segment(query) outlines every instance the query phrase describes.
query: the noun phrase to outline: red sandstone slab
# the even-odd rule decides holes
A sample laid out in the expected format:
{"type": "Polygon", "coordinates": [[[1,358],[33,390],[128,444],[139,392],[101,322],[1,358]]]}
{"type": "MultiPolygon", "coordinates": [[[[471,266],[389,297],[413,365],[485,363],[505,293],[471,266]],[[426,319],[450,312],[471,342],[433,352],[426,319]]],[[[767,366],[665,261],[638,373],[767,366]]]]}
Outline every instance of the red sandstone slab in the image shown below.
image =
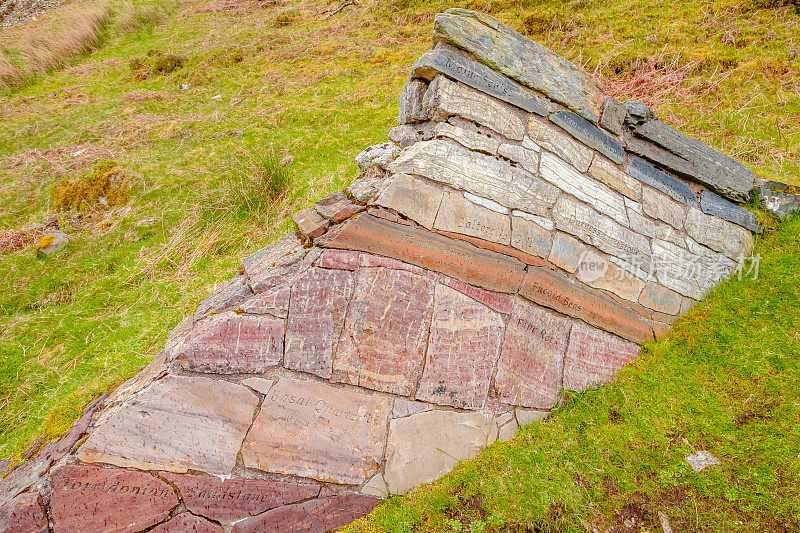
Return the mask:
{"type": "Polygon", "coordinates": [[[317,496],[321,487],[317,484],[283,480],[275,480],[236,478],[223,480],[217,477],[184,474],[162,473],[163,477],[177,486],[188,511],[224,524],[232,523],[238,520],[259,514],[267,510],[317,496]]]}
{"type": "Polygon", "coordinates": [[[294,213],[292,217],[294,221],[297,225],[301,234],[311,239],[317,238],[325,233],[330,226],[330,221],[319,214],[312,208],[308,208],[294,213]]]}
{"type": "Polygon", "coordinates": [[[0,504],[0,533],[45,533],[49,532],[47,519],[40,494],[36,492],[26,492],[0,504]]]}
{"type": "Polygon", "coordinates": [[[508,257],[517,259],[528,265],[546,266],[547,262],[540,258],[524,252],[515,248],[496,243],[476,237],[445,231],[438,231],[439,234],[449,238],[463,241],[471,244],[479,248],[496,252],[508,257]]]}
{"type": "Polygon", "coordinates": [[[170,520],[150,530],[150,533],[223,533],[223,528],[219,525],[197,516],[187,513],[180,513],[170,520]]]}
{"type": "Polygon", "coordinates": [[[353,277],[350,272],[312,267],[301,276],[292,288],[286,332],[284,365],[290,369],[314,374],[324,378],[331,377],[333,356],[335,352],[344,320],[348,301],[352,295],[353,285],[353,277]]]}
{"type": "Polygon", "coordinates": [[[479,410],[483,408],[503,337],[505,325],[500,315],[482,304],[447,286],[437,285],[435,292],[433,315],[424,371],[416,397],[420,400],[467,409],[479,410]]]}
{"type": "Polygon", "coordinates": [[[240,307],[244,312],[259,315],[270,315],[281,318],[287,318],[290,299],[291,286],[287,284],[282,286],[276,287],[263,293],[253,296],[243,302],[240,307]]]}
{"type": "Polygon", "coordinates": [[[238,314],[232,311],[228,311],[210,316],[199,321],[188,335],[189,340],[175,358],[184,366],[191,370],[219,374],[242,373],[260,373],[279,364],[283,355],[284,327],[284,320],[279,318],[238,314]]]}
{"type": "Polygon", "coordinates": [[[513,299],[506,295],[489,292],[467,284],[459,280],[440,274],[437,278],[438,282],[456,290],[485,305],[495,311],[507,315],[511,313],[513,306],[513,299]]]}
{"type": "Polygon", "coordinates": [[[377,268],[359,270],[353,298],[348,308],[347,316],[334,360],[332,380],[406,396],[414,393],[422,368],[433,300],[434,284],[429,278],[405,271],[377,268]]]}
{"type": "Polygon", "coordinates": [[[559,392],[563,359],[573,321],[518,300],[510,317],[497,367],[494,385],[494,392],[500,400],[512,405],[545,409],[551,408],[557,399],[559,392]]]}
{"type": "Polygon", "coordinates": [[[167,483],[147,473],[139,471],[83,465],[68,465],[55,472],[52,477],[52,492],[50,504],[55,533],[86,531],[116,532],[121,531],[139,531],[161,522],[179,502],[171,486],[167,483]]]}
{"type": "Polygon", "coordinates": [[[332,386],[328,383],[281,378],[267,394],[242,447],[242,456],[246,467],[343,484],[362,484],[374,475],[383,459],[388,419],[391,413],[391,401],[384,396],[332,386]]]}
{"type": "Polygon", "coordinates": [[[637,357],[641,351],[639,346],[615,336],[577,322],[572,329],[569,343],[564,360],[564,370],[563,385],[565,389],[580,391],[595,387],[612,379],[621,368],[629,361],[637,357]]]}
{"type": "Polygon", "coordinates": [[[329,249],[324,251],[315,265],[324,268],[330,268],[348,270],[355,270],[359,268],[370,268],[381,267],[390,269],[403,270],[422,275],[434,276],[436,275],[417,266],[394,259],[362,252],[347,250],[329,249]]]}
{"type": "Polygon", "coordinates": [[[318,213],[329,220],[334,223],[338,223],[365,209],[365,207],[351,201],[343,192],[339,191],[331,194],[320,200],[315,204],[315,208],[318,213]]]}
{"type": "Polygon", "coordinates": [[[504,293],[516,293],[524,274],[524,264],[518,260],[493,251],[480,248],[461,240],[452,239],[418,227],[400,225],[368,214],[361,214],[333,229],[317,242],[323,247],[358,250],[390,257],[450,276],[486,289],[504,293]]]}
{"type": "Polygon", "coordinates": [[[377,498],[361,494],[351,493],[345,493],[278,508],[235,524],[233,528],[233,533],[321,533],[341,528],[366,515],[382,501],[377,498]]]}
{"type": "Polygon", "coordinates": [[[583,320],[594,326],[607,330],[635,342],[645,342],[653,339],[653,333],[649,321],[632,308],[583,284],[570,280],[564,275],[546,268],[529,267],[528,272],[519,291],[520,295],[538,304],[583,320]]]}

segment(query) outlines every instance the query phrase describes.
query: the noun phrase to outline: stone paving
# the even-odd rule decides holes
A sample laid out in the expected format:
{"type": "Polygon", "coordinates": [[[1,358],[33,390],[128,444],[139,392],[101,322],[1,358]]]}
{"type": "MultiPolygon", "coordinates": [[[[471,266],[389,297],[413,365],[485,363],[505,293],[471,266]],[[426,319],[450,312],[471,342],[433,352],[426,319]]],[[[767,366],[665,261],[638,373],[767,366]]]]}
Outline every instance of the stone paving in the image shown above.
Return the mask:
{"type": "MultiPolygon", "coordinates": [[[[545,418],[567,391],[583,391],[606,382],[639,353],[641,343],[663,336],[678,316],[744,263],[759,229],[753,214],[739,204],[756,184],[750,169],[661,123],[643,103],[614,101],[587,73],[485,15],[455,8],[435,17],[434,48],[415,62],[400,100],[399,125],[389,133],[389,142],[366,149],[356,160],[363,173],[352,185],[293,215],[298,229],[243,261],[240,273],[205,300],[173,331],[163,352],[140,375],[91,404],[70,433],[0,482],[0,532],[41,531],[327,531],[362,517],[389,494],[402,494],[436,479],[498,440],[511,439],[519,427],[545,418]]],[[[796,203],[793,191],[771,183],[758,183],[763,202],[784,211],[796,203]]]]}

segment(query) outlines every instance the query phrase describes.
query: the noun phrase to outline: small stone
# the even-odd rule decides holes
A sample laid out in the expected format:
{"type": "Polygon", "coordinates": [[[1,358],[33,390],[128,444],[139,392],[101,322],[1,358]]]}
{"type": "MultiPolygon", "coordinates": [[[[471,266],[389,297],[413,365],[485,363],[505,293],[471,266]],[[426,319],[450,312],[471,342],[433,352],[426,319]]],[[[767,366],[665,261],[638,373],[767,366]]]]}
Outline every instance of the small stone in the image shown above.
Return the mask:
{"type": "Polygon", "coordinates": [[[645,282],[627,271],[616,266],[603,256],[592,251],[586,251],[583,256],[577,270],[577,278],[581,281],[592,287],[608,291],[626,300],[636,302],[645,286],[645,282]]]}
{"type": "Polygon", "coordinates": [[[546,258],[550,252],[553,239],[552,233],[537,223],[530,221],[525,218],[513,216],[511,219],[512,232],[511,233],[511,245],[516,248],[526,253],[539,257],[546,258]]]}
{"type": "Polygon", "coordinates": [[[759,202],[759,206],[769,211],[781,219],[787,218],[793,213],[800,210],[800,188],[779,182],[768,180],[756,179],[756,185],[755,190],[758,196],[759,202]]]}
{"type": "Polygon", "coordinates": [[[279,318],[244,315],[229,311],[210,316],[199,321],[190,333],[186,343],[175,359],[185,368],[195,371],[220,374],[243,373],[260,373],[279,364],[283,356],[284,320],[279,318]]]}
{"type": "Polygon", "coordinates": [[[535,223],[548,231],[552,231],[554,228],[554,223],[549,218],[528,213],[523,211],[517,210],[513,210],[511,214],[515,217],[519,217],[524,219],[535,223]]]}
{"type": "Polygon", "coordinates": [[[328,379],[332,373],[332,363],[342,325],[345,318],[348,302],[351,297],[354,283],[352,274],[346,271],[324,269],[312,267],[298,279],[292,288],[288,319],[286,326],[284,361],[285,367],[291,370],[306,372],[328,379]]]}
{"type": "Polygon", "coordinates": [[[621,135],[623,125],[627,111],[625,105],[621,103],[613,97],[606,97],[603,102],[603,108],[600,120],[601,125],[616,135],[621,135]]]}
{"type": "Polygon", "coordinates": [[[178,488],[188,511],[223,524],[229,524],[267,510],[317,496],[320,490],[320,485],[313,483],[284,480],[250,479],[244,478],[221,479],[217,477],[167,473],[163,476],[178,488]]]}
{"type": "Polygon", "coordinates": [[[524,426],[536,422],[544,420],[549,415],[549,411],[544,410],[517,408],[515,414],[517,421],[520,426],[524,426]]]}
{"type": "Polygon", "coordinates": [[[499,441],[504,442],[508,440],[512,437],[519,431],[519,427],[514,419],[505,424],[499,427],[498,438],[499,441]]]}
{"type": "Polygon", "coordinates": [[[727,256],[735,261],[739,261],[751,252],[754,243],[752,234],[744,228],[711,215],[707,215],[696,209],[690,209],[685,219],[685,228],[690,237],[714,250],[727,256]]]}
{"type": "Polygon", "coordinates": [[[497,428],[491,417],[472,412],[430,411],[407,417],[391,420],[390,425],[389,437],[387,442],[385,479],[392,494],[404,494],[422,484],[436,480],[454,468],[459,461],[475,457],[497,438],[497,428]]]}
{"type": "Polygon", "coordinates": [[[447,231],[476,237],[493,242],[506,245],[510,243],[511,235],[511,222],[508,216],[486,208],[469,201],[459,192],[448,192],[444,196],[438,211],[434,227],[439,230],[447,231]]]}
{"type": "Polygon", "coordinates": [[[454,82],[445,77],[440,75],[431,82],[423,100],[423,107],[432,119],[439,122],[446,122],[450,116],[456,115],[478,123],[510,139],[517,140],[522,140],[525,129],[521,112],[498,100],[458,82],[454,82]]]}
{"type": "Polygon", "coordinates": [[[654,112],[643,102],[635,100],[629,100],[624,103],[627,114],[626,118],[629,122],[634,124],[646,122],[654,118],[655,116],[654,112]]]}
{"type": "Polygon", "coordinates": [[[355,289],[338,345],[333,365],[333,381],[342,382],[405,396],[413,394],[422,369],[433,301],[434,283],[427,277],[401,270],[375,269],[365,269],[358,273],[355,289]]]}
{"type": "Polygon", "coordinates": [[[567,131],[574,137],[588,146],[595,149],[616,163],[621,163],[624,159],[625,155],[625,151],[621,144],[614,138],[605,133],[583,117],[581,117],[570,111],[562,111],[549,116],[550,120],[567,131]]]}
{"type": "Polygon", "coordinates": [[[497,366],[494,389],[498,398],[508,404],[548,409],[555,403],[559,392],[562,363],[572,322],[542,309],[517,301],[509,321],[497,366]]]}
{"type": "Polygon", "coordinates": [[[401,173],[394,175],[386,187],[374,202],[373,204],[395,210],[428,229],[432,228],[444,196],[444,191],[427,180],[401,173]]]}
{"type": "Polygon", "coordinates": [[[761,230],[755,216],[752,212],[721,197],[709,191],[703,191],[701,195],[700,206],[704,213],[718,217],[743,227],[754,233],[760,233],[761,230]]]}
{"type": "Polygon", "coordinates": [[[276,380],[271,379],[267,379],[256,377],[252,377],[246,379],[242,381],[242,384],[262,394],[266,395],[269,391],[276,380]]]}
{"type": "Polygon", "coordinates": [[[538,151],[528,149],[520,145],[515,144],[505,143],[498,146],[497,154],[515,163],[519,164],[522,168],[535,175],[539,173],[539,163],[540,157],[538,151]]]}
{"type": "Polygon", "coordinates": [[[585,245],[573,237],[557,231],[554,235],[551,251],[548,257],[549,262],[571,273],[575,272],[586,249],[585,245]]]}
{"type": "Polygon", "coordinates": [[[132,397],[114,411],[100,424],[79,449],[77,455],[83,462],[100,462],[125,467],[148,469],[158,469],[181,472],[191,469],[219,475],[230,475],[245,433],[250,426],[259,398],[244,386],[203,377],[187,377],[168,375],[132,397]]]}
{"type": "Polygon", "coordinates": [[[540,173],[543,178],[560,189],[572,195],[610,217],[623,226],[628,226],[628,221],[626,208],[623,196],[603,184],[585,176],[557,156],[549,153],[542,153],[540,173]]]}
{"type": "Polygon", "coordinates": [[[304,502],[280,507],[236,523],[233,528],[232,533],[322,533],[339,529],[368,514],[381,500],[373,496],[353,493],[344,493],[327,497],[322,497],[304,502]]]}
{"type": "Polygon", "coordinates": [[[686,457],[685,459],[697,474],[706,468],[722,464],[720,460],[708,451],[704,450],[700,450],[686,457]]]}
{"type": "Polygon", "coordinates": [[[428,115],[422,105],[423,97],[428,86],[424,81],[417,79],[412,79],[405,85],[401,94],[398,117],[398,124],[405,124],[419,122],[423,122],[428,120],[428,115]]]}
{"type": "Polygon", "coordinates": [[[503,214],[508,214],[509,210],[503,206],[494,201],[477,196],[467,192],[464,192],[464,197],[469,201],[473,203],[491,210],[492,211],[503,214]]]}
{"type": "Polygon", "coordinates": [[[189,532],[196,533],[223,533],[223,528],[219,525],[189,513],[180,513],[170,520],[150,530],[150,533],[185,533],[189,532]]]}
{"type": "Polygon", "coordinates": [[[546,121],[530,115],[526,127],[526,132],[528,137],[539,146],[551,152],[569,163],[581,172],[587,171],[592,161],[594,153],[590,148],[579,142],[559,128],[546,121]]]}
{"type": "Polygon", "coordinates": [[[309,208],[296,212],[291,216],[298,227],[300,233],[310,239],[316,238],[324,234],[330,226],[330,221],[322,216],[314,208],[309,208]]]}
{"type": "Polygon", "coordinates": [[[725,255],[719,254],[699,245],[695,246],[694,252],[682,248],[670,242],[653,239],[653,262],[656,268],[655,275],[659,283],[672,290],[696,300],[702,299],[709,290],[736,268],[736,263],[725,255]]]}
{"type": "Polygon", "coordinates": [[[386,169],[391,162],[396,158],[400,150],[394,143],[388,142],[381,144],[370,146],[357,155],[355,160],[357,165],[362,171],[366,171],[370,166],[376,166],[382,169],[386,169]]]}
{"type": "Polygon", "coordinates": [[[686,218],[688,208],[684,205],[673,200],[667,195],[649,187],[644,187],[643,193],[642,204],[644,213],[655,218],[663,221],[678,229],[682,229],[686,218]]]}
{"type": "Polygon", "coordinates": [[[524,110],[546,116],[554,110],[555,106],[550,102],[493,70],[487,66],[473,60],[461,52],[443,43],[439,43],[434,50],[428,51],[416,61],[412,67],[412,76],[431,80],[439,73],[461,82],[481,92],[507,102],[524,110]]]}
{"type": "Polygon", "coordinates": [[[247,468],[256,468],[267,471],[313,478],[322,481],[344,484],[361,484],[374,475],[382,461],[387,424],[392,405],[387,398],[332,386],[326,383],[307,382],[281,377],[265,398],[242,448],[244,463],[247,468]]]}
{"type": "Polygon", "coordinates": [[[433,315],[424,370],[416,398],[441,405],[449,405],[465,409],[480,410],[484,404],[505,328],[501,316],[480,303],[444,285],[437,285],[435,290],[433,315]]]}
{"type": "Polygon", "coordinates": [[[374,476],[362,487],[361,492],[363,494],[374,496],[380,498],[388,498],[389,494],[388,484],[386,482],[382,474],[379,473],[374,476]]]}
{"type": "Polygon", "coordinates": [[[436,16],[434,26],[434,43],[444,42],[470,53],[481,63],[491,66],[496,70],[523,85],[540,92],[559,103],[568,106],[585,118],[594,122],[598,121],[603,95],[601,88],[590,75],[548,49],[516,32],[485,14],[463,9],[450,9],[436,16]]]}
{"type": "Polygon", "coordinates": [[[560,192],[557,188],[523,169],[485,155],[477,153],[445,140],[437,140],[417,143],[406,149],[390,167],[391,172],[397,173],[401,172],[423,176],[427,178],[493,201],[509,208],[519,209],[530,213],[545,216],[560,192]]]}
{"type": "Polygon", "coordinates": [[[500,145],[499,141],[479,132],[454,125],[450,122],[457,122],[454,117],[447,122],[442,122],[436,123],[433,131],[436,138],[450,138],[470,150],[474,151],[483,152],[492,155],[496,154],[500,145]]]}
{"type": "Polygon", "coordinates": [[[320,246],[357,250],[398,259],[436,272],[440,272],[475,286],[503,293],[516,293],[526,268],[521,261],[493,251],[481,249],[468,243],[433,233],[420,228],[399,225],[367,214],[362,214],[338,227],[319,242],[320,246]]]}
{"type": "Polygon", "coordinates": [[[25,492],[7,500],[0,504],[0,532],[5,533],[49,533],[48,522],[40,494],[36,492],[25,492]]]}
{"type": "Polygon", "coordinates": [[[679,294],[656,283],[650,282],[645,287],[641,294],[638,302],[645,307],[663,313],[673,315],[677,315],[681,313],[682,296],[679,294]]]}
{"type": "Polygon", "coordinates": [[[677,201],[681,202],[693,207],[697,206],[697,199],[694,193],[685,183],[674,177],[660,170],[638,157],[634,157],[628,164],[626,168],[626,172],[633,177],[667,194],[677,201]]]}
{"type": "Polygon", "coordinates": [[[397,397],[394,401],[392,416],[394,418],[400,418],[431,410],[434,406],[428,403],[418,401],[408,400],[403,398],[397,397]]]}
{"type": "Polygon", "coordinates": [[[641,198],[642,194],[642,183],[639,181],[617,168],[611,160],[596,154],[588,171],[591,176],[625,196],[625,197],[638,202],[641,198]]]}
{"type": "Polygon", "coordinates": [[[171,486],[167,483],[147,473],[129,470],[76,464],[62,467],[53,474],[50,504],[55,532],[90,531],[139,531],[161,522],[179,502],[171,486]]]}
{"type": "Polygon", "coordinates": [[[327,196],[319,201],[315,204],[315,209],[319,214],[328,219],[333,223],[339,223],[364,209],[364,207],[354,203],[341,191],[327,196]]]}
{"type": "Polygon", "coordinates": [[[564,368],[563,387],[568,390],[581,391],[596,387],[601,384],[610,381],[625,364],[639,355],[640,349],[637,345],[605,332],[577,322],[573,327],[564,359],[564,368]]]}
{"type": "Polygon", "coordinates": [[[381,187],[386,176],[385,171],[376,167],[369,167],[366,171],[362,172],[361,176],[352,183],[346,190],[348,194],[358,202],[366,203],[372,199],[377,194],[381,187]]]}
{"type": "Polygon", "coordinates": [[[55,254],[66,246],[69,241],[68,235],[62,231],[56,230],[45,235],[40,238],[35,247],[36,254],[41,254],[48,256],[55,254]]]}

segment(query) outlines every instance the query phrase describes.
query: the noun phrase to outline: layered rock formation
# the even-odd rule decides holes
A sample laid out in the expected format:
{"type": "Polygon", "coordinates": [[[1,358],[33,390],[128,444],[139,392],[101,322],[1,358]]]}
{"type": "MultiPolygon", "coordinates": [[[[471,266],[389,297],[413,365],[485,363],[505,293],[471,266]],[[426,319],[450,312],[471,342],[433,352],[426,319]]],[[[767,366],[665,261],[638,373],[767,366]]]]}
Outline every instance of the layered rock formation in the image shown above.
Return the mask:
{"type": "Polygon", "coordinates": [[[664,335],[674,320],[742,264],[752,247],[756,218],[739,204],[755,186],[752,171],[662,123],[644,104],[607,98],[594,80],[562,58],[486,16],[463,10],[450,10],[436,17],[433,49],[416,61],[400,102],[399,125],[389,133],[390,142],[366,150],[357,159],[364,172],[351,186],[294,215],[299,230],[244,260],[241,273],[208,298],[172,332],[166,348],[144,372],[91,407],[70,434],[2,481],[4,531],[101,531],[187,531],[326,531],[363,515],[389,493],[403,493],[435,479],[499,439],[508,439],[519,426],[542,418],[559,403],[565,390],[581,391],[610,380],[624,364],[638,356],[641,344],[664,335]]]}

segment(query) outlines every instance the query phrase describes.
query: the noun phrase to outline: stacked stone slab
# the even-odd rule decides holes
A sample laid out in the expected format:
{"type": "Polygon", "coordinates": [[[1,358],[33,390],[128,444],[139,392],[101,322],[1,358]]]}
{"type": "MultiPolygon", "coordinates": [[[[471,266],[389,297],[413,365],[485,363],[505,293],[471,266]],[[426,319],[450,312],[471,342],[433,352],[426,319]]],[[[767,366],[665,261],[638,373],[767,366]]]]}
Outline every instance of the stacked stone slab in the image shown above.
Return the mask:
{"type": "Polygon", "coordinates": [[[165,349],[139,376],[91,405],[70,433],[2,481],[1,531],[215,531],[322,531],[340,527],[370,511],[385,495],[403,493],[441,476],[496,441],[510,438],[519,426],[544,418],[567,391],[582,391],[608,381],[650,341],[665,334],[676,318],[743,263],[758,228],[752,213],[738,205],[755,186],[749,169],[658,121],[644,104],[607,98],[594,80],[564,59],[482,14],[454,9],[436,16],[433,49],[416,61],[401,97],[399,123],[385,144],[369,148],[356,158],[364,173],[348,187],[293,215],[299,229],[243,261],[241,273],[203,301],[171,334],[165,349]]]}

